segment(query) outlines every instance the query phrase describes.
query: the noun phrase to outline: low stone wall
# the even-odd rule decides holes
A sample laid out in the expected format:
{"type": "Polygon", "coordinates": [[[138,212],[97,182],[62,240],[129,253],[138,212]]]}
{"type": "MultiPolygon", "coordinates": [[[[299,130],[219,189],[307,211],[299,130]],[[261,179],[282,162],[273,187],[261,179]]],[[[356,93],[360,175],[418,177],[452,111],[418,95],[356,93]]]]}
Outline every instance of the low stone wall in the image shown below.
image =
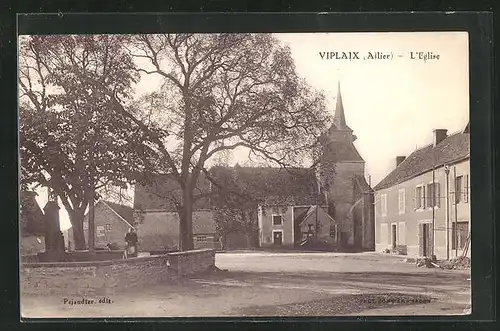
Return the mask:
{"type": "Polygon", "coordinates": [[[168,253],[171,271],[180,276],[188,275],[205,272],[215,266],[215,249],[202,249],[198,250],[194,250],[182,252],[168,253]]]}
{"type": "Polygon", "coordinates": [[[84,250],[86,251],[57,252],[42,252],[37,254],[37,262],[52,262],[56,261],[61,262],[73,262],[96,261],[102,261],[119,260],[123,259],[124,251],[122,250],[98,250],[92,251],[84,250]]]}
{"type": "Polygon", "coordinates": [[[181,252],[155,256],[131,258],[125,260],[45,263],[22,263],[20,267],[20,275],[21,295],[109,295],[127,288],[136,288],[170,281],[180,276],[190,275],[205,271],[215,266],[215,250],[193,250],[193,251],[181,252]]]}

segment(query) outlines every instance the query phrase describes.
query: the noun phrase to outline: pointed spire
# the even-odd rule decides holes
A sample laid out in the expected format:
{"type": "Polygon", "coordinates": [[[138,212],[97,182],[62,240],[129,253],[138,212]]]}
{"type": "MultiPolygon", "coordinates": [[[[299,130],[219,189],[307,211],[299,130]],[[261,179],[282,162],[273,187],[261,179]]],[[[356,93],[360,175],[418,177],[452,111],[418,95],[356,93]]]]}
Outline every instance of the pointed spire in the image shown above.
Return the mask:
{"type": "Polygon", "coordinates": [[[340,85],[340,80],[338,83],[338,87],[336,105],[334,117],[333,122],[336,128],[340,130],[349,129],[346,123],[344,111],[341,94],[340,85]]]}

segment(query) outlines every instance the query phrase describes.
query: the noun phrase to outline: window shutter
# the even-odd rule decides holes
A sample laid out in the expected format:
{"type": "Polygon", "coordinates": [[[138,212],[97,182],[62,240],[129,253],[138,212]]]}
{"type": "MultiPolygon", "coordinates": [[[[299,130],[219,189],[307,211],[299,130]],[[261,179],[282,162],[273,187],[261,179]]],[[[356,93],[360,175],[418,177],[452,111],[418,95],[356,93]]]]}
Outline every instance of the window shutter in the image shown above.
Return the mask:
{"type": "Polygon", "coordinates": [[[426,206],[431,207],[432,205],[432,184],[427,184],[426,187],[427,196],[426,197],[426,206]]]}
{"type": "Polygon", "coordinates": [[[434,228],[432,224],[433,223],[429,223],[428,230],[429,228],[429,248],[428,253],[429,251],[428,255],[435,254],[434,247],[434,228]]]}
{"type": "Polygon", "coordinates": [[[414,198],[411,200],[413,200],[412,202],[412,206],[413,210],[416,210],[417,209],[416,205],[417,207],[417,203],[416,202],[418,198],[417,192],[417,188],[415,188],[414,193],[414,198]]]}
{"type": "Polygon", "coordinates": [[[464,202],[468,203],[469,201],[469,175],[465,175],[464,178],[464,187],[465,185],[464,192],[464,202]]]}
{"type": "Polygon", "coordinates": [[[440,193],[440,183],[435,183],[435,188],[436,202],[436,206],[439,207],[440,207],[440,202],[441,198],[440,193]]]}
{"type": "Polygon", "coordinates": [[[426,185],[422,186],[422,203],[421,205],[424,210],[426,207],[426,194],[427,194],[426,190],[426,186],[424,186],[426,185]]]}

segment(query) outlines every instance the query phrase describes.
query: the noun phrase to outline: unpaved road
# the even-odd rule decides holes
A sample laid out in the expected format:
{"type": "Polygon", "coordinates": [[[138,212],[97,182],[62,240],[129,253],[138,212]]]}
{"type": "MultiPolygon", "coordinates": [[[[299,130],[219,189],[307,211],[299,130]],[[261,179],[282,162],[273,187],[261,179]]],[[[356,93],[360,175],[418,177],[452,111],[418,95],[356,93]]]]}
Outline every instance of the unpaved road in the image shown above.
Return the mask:
{"type": "Polygon", "coordinates": [[[462,315],[470,302],[470,271],[445,270],[418,268],[413,264],[403,263],[401,257],[371,253],[276,253],[252,252],[248,253],[221,253],[216,255],[216,266],[229,271],[184,280],[174,284],[163,284],[152,287],[108,295],[109,303],[98,303],[99,296],[86,298],[96,300],[95,304],[65,304],[63,297],[23,297],[21,310],[24,317],[135,317],[270,316],[279,315],[286,316],[387,315],[462,315]],[[384,298],[391,293],[397,297],[397,302],[386,302],[384,298]],[[430,302],[414,300],[416,295],[429,298],[430,302]]]}

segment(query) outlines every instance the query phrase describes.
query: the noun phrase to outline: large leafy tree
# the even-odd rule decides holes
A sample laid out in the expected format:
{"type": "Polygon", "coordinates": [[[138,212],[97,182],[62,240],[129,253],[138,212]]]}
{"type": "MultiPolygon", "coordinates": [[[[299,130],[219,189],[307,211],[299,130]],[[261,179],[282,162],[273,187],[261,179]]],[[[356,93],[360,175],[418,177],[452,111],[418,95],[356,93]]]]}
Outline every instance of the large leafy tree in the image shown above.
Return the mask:
{"type": "Polygon", "coordinates": [[[207,192],[197,192],[197,182],[203,172],[210,180],[206,167],[218,154],[237,149],[244,149],[250,153],[284,166],[301,163],[318,142],[317,137],[325,130],[327,122],[323,95],[311,89],[298,77],[289,49],[270,34],[160,34],[134,36],[130,44],[130,54],[136,59],[135,70],[144,74],[159,77],[163,82],[162,89],[156,92],[156,102],[144,103],[142,109],[152,110],[153,116],[139,118],[140,112],[128,113],[119,97],[109,89],[109,94],[116,102],[116,107],[130,116],[146,135],[148,147],[155,150],[158,156],[159,168],[169,173],[179,187],[181,193],[176,205],[180,218],[181,250],[193,249],[192,230],[192,214],[194,201],[207,192]],[[151,132],[151,128],[162,128],[165,137],[151,132]]]}
{"type": "Polygon", "coordinates": [[[139,155],[144,146],[140,143],[142,131],[126,117],[114,111],[113,103],[107,93],[111,91],[123,100],[128,100],[134,83],[140,76],[130,69],[134,62],[123,46],[125,37],[119,36],[89,35],[67,36],[54,35],[21,37],[19,59],[21,184],[27,186],[33,184],[49,187],[60,199],[68,212],[74,233],[75,248],[82,249],[86,247],[83,226],[84,213],[96,191],[109,185],[122,187],[137,173],[141,171],[139,155]]]}

